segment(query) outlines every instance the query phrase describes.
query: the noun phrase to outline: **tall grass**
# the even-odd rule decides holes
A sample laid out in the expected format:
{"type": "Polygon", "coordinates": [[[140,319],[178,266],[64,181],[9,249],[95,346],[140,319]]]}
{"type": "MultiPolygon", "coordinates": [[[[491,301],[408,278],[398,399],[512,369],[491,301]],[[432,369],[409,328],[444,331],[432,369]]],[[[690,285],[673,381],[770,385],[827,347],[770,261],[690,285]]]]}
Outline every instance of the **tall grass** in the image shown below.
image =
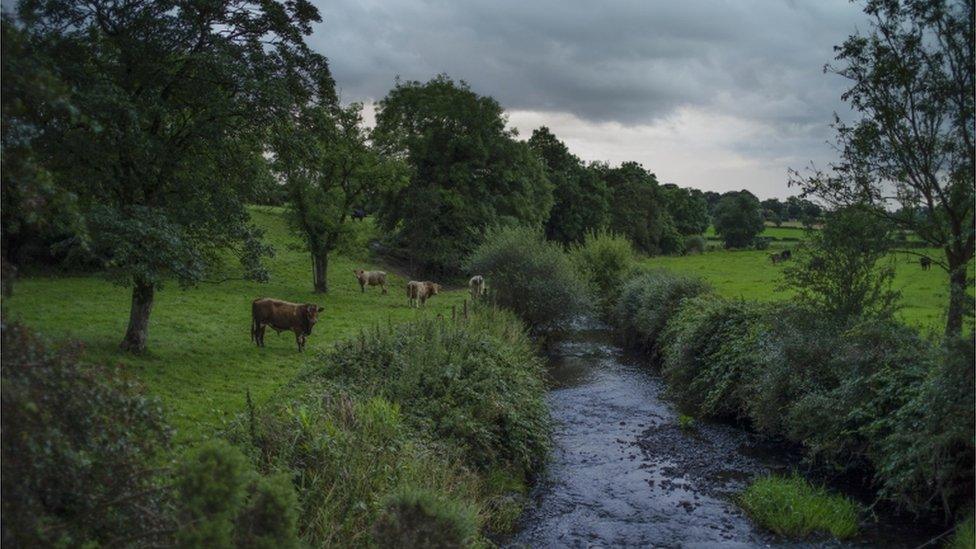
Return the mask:
{"type": "Polygon", "coordinates": [[[740,504],[752,519],[764,527],[780,535],[796,537],[805,537],[816,533],[829,534],[838,539],[852,538],[858,532],[858,507],[854,502],[842,496],[830,493],[821,487],[814,487],[797,474],[789,477],[767,476],[754,481],[739,497],[740,504]]]}

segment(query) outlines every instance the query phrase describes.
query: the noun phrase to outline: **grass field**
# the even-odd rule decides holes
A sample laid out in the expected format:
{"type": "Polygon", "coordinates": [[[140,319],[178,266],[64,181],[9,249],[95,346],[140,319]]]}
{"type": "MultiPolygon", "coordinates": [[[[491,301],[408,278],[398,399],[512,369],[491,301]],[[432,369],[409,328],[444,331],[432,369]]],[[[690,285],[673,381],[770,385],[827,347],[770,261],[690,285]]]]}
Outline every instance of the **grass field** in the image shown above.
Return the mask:
{"type": "Polygon", "coordinates": [[[463,290],[443,292],[429,301],[426,311],[408,308],[404,291],[405,279],[390,273],[389,295],[381,295],[378,287],[361,294],[351,269],[377,267],[333,255],[329,265],[330,294],[324,296],[311,292],[310,258],[296,248],[298,240],[287,231],[280,209],[254,208],[254,221],[266,230],[266,239],[276,248],[276,257],[269,261],[271,280],[268,284],[240,281],[203,285],[182,291],[174,282],[157,293],[150,324],[149,354],[141,357],[126,355],[116,350],[127,324],[130,291],[93,276],[29,277],[16,282],[13,296],[5,301],[5,320],[17,319],[53,338],[69,337],[85,342],[87,360],[121,364],[146,384],[150,392],[161,397],[177,430],[177,442],[191,442],[203,439],[243,408],[247,389],[258,403],[267,399],[275,389],[292,378],[309,355],[368,326],[412,319],[422,315],[450,314],[451,305],[459,305],[467,295],[463,290]],[[305,356],[297,351],[293,334],[266,332],[266,348],[258,349],[250,340],[250,302],[263,295],[298,302],[314,302],[326,307],[309,340],[305,356]]]}
{"type": "MultiPolygon", "coordinates": [[[[704,278],[722,295],[732,298],[752,299],[765,301],[790,298],[791,292],[782,287],[782,273],[784,264],[773,264],[769,258],[769,251],[744,250],[740,251],[717,250],[698,255],[680,256],[661,256],[645,259],[642,264],[653,267],[660,267],[704,278]]],[[[936,266],[925,272],[919,266],[917,256],[894,252],[890,259],[895,263],[896,275],[893,285],[901,294],[901,307],[898,314],[902,320],[927,332],[938,333],[943,327],[948,296],[947,274],[936,266]]],[[[915,250],[939,258],[940,251],[933,249],[915,250]]]]}

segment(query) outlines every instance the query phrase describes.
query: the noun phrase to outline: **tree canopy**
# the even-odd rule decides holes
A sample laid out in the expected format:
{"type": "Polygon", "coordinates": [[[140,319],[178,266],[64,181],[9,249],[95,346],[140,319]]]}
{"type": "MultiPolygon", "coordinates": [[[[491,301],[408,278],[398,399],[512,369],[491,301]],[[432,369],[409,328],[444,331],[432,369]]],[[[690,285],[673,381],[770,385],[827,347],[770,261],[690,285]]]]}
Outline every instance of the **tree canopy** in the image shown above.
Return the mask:
{"type": "Polygon", "coordinates": [[[727,248],[741,248],[750,245],[755,237],[765,228],[758,199],[747,191],[725,193],[717,203],[713,215],[713,222],[717,234],[721,236],[727,248]]]}
{"type": "Polygon", "coordinates": [[[636,162],[626,162],[615,168],[602,164],[595,164],[594,168],[607,185],[611,192],[610,207],[610,230],[630,239],[638,250],[648,254],[667,253],[676,250],[680,243],[674,224],[667,212],[656,177],[636,162]]]}

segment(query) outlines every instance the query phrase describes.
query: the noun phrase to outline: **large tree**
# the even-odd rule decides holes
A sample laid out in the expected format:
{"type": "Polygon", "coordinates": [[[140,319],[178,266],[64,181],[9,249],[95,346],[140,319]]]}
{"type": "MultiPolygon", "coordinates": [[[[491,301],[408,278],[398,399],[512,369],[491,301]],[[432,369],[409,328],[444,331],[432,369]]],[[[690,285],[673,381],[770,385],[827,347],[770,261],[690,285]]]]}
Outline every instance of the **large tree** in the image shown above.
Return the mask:
{"type": "Polygon", "coordinates": [[[543,160],[549,181],[553,186],[554,204],[545,226],[546,238],[568,244],[582,242],[588,231],[596,231],[605,227],[609,217],[609,192],[604,182],[595,171],[587,168],[579,158],[569,152],[568,148],[546,126],[535,129],[528,142],[533,151],[543,160]]]}
{"type": "Polygon", "coordinates": [[[974,195],[976,191],[976,154],[974,150],[974,0],[869,0],[864,9],[870,20],[869,32],[853,35],[837,48],[836,65],[827,65],[826,70],[850,81],[850,87],[842,96],[858,116],[854,122],[835,121],[840,160],[825,170],[815,170],[804,178],[794,172],[793,183],[833,205],[872,204],[880,207],[872,209],[905,229],[911,230],[923,241],[942,250],[945,258],[935,262],[948,273],[949,293],[945,334],[953,337],[961,332],[965,310],[972,308],[967,293],[967,265],[974,256],[974,195]]]}
{"type": "Polygon", "coordinates": [[[614,232],[628,237],[640,251],[649,254],[678,251],[674,248],[681,245],[674,223],[666,211],[658,182],[655,175],[649,172],[636,162],[626,162],[615,168],[604,164],[594,164],[593,167],[606,183],[611,193],[610,209],[611,213],[609,228],[614,232]]]}
{"type": "Polygon", "coordinates": [[[324,58],[311,52],[302,40],[320,16],[308,1],[135,2],[95,1],[25,1],[18,3],[17,17],[35,61],[46,62],[63,85],[74,117],[42,112],[43,127],[32,145],[56,184],[75,196],[84,219],[83,244],[104,266],[114,281],[132,288],[131,309],[122,349],[139,353],[146,349],[150,314],[156,289],[168,278],[187,286],[206,278],[228,249],[239,257],[246,277],[266,277],[259,258],[269,253],[243,207],[256,179],[269,177],[264,156],[264,132],[284,109],[312,90],[334,94],[324,58]]]}
{"type": "Polygon", "coordinates": [[[709,224],[709,217],[708,204],[702,191],[696,189],[682,188],[675,185],[666,185],[661,187],[661,193],[664,200],[666,210],[673,220],[676,229],[683,235],[699,235],[705,232],[709,224]]]}
{"type": "Polygon", "coordinates": [[[713,213],[713,223],[717,234],[722,237],[726,248],[740,248],[748,246],[758,234],[762,232],[764,227],[760,204],[757,198],[746,190],[738,192],[733,191],[725,193],[717,203],[713,213]]]}
{"type": "Polygon", "coordinates": [[[313,288],[315,292],[328,292],[327,270],[329,254],[349,235],[351,215],[354,209],[369,201],[373,196],[393,188],[400,182],[404,173],[397,162],[383,157],[369,142],[366,130],[362,125],[361,104],[355,103],[345,107],[333,107],[329,105],[309,105],[301,109],[294,119],[283,124],[275,139],[275,170],[282,180],[288,197],[288,221],[292,228],[300,234],[312,259],[313,288]]]}
{"type": "Polygon", "coordinates": [[[379,104],[373,138],[384,153],[405,159],[410,169],[409,184],[383,197],[378,214],[381,224],[391,235],[396,252],[423,271],[445,273],[458,272],[466,256],[480,243],[487,229],[493,226],[523,224],[541,227],[547,218],[553,201],[551,188],[542,163],[525,142],[516,141],[514,132],[506,129],[502,108],[494,99],[477,95],[463,82],[456,82],[441,74],[427,83],[400,81],[379,104]]]}

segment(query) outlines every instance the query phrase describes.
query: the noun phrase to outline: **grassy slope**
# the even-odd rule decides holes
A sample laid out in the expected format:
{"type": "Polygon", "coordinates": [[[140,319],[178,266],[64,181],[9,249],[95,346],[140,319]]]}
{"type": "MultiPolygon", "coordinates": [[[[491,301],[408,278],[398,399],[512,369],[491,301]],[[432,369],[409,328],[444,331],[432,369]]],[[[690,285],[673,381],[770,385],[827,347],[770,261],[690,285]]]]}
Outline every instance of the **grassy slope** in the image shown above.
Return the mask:
{"type": "MultiPolygon", "coordinates": [[[[781,289],[783,264],[773,265],[769,258],[770,251],[736,251],[718,250],[699,255],[681,256],[663,256],[646,259],[643,264],[700,276],[713,285],[720,294],[729,297],[762,300],[787,299],[791,292],[781,289]]],[[[945,309],[948,297],[947,275],[941,269],[934,267],[928,271],[921,270],[917,257],[896,252],[892,257],[896,266],[896,275],[894,285],[902,294],[902,307],[898,314],[904,321],[925,330],[941,331],[945,318],[945,309]]],[[[939,257],[939,251],[934,249],[916,251],[927,253],[933,257],[939,257]]]]}
{"type": "Polygon", "coordinates": [[[13,296],[5,301],[5,319],[18,319],[52,337],[73,337],[86,343],[88,359],[124,364],[165,402],[180,441],[188,442],[203,438],[243,408],[248,388],[257,403],[266,400],[274,390],[292,378],[306,358],[297,352],[293,334],[267,331],[265,349],[257,349],[250,341],[250,302],[257,297],[269,296],[297,302],[315,302],[326,308],[308,341],[308,354],[354,334],[362,327],[411,319],[421,315],[450,314],[451,305],[459,305],[467,294],[462,291],[445,292],[431,299],[423,312],[407,307],[404,291],[405,279],[391,275],[388,295],[381,295],[377,287],[361,294],[351,269],[371,267],[367,263],[332,256],[329,267],[330,294],[324,296],[311,293],[310,259],[294,247],[299,242],[288,232],[279,209],[254,208],[254,221],[266,230],[266,239],[276,248],[276,257],[270,262],[271,280],[268,284],[235,281],[183,290],[172,284],[158,292],[151,320],[148,357],[131,357],[116,351],[128,318],[129,291],[96,277],[35,277],[17,281],[13,296]]]}

